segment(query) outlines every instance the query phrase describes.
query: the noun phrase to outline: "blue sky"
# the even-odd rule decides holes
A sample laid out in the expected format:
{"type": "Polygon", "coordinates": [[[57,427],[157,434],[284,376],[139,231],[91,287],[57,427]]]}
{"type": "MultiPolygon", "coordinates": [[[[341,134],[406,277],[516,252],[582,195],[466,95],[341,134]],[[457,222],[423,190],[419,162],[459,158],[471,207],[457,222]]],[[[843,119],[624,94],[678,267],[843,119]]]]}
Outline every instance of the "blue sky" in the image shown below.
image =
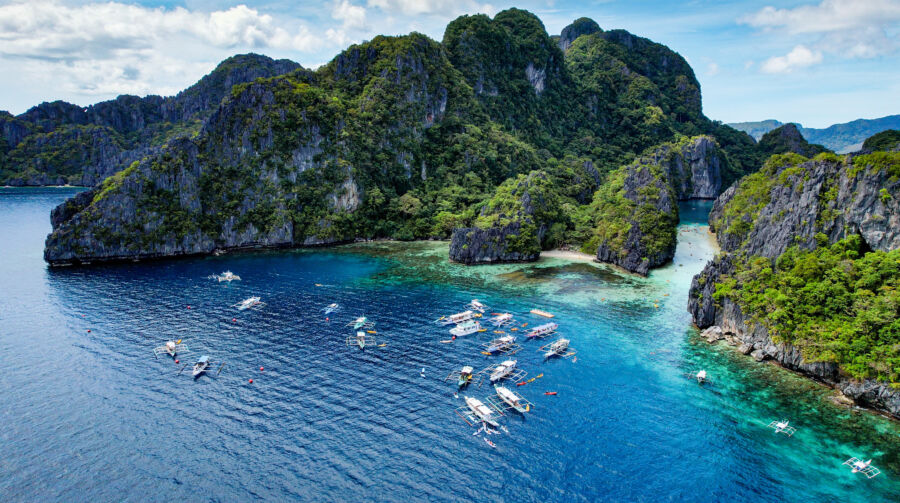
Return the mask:
{"type": "Polygon", "coordinates": [[[460,14],[482,12],[492,15],[512,5],[538,14],[550,34],[556,34],[574,19],[585,16],[596,20],[604,30],[621,28],[664,44],[688,58],[702,84],[704,111],[709,117],[727,122],[773,118],[812,127],[900,113],[900,0],[829,0],[762,2],[600,0],[596,1],[532,0],[505,2],[494,0],[330,0],[318,3],[289,0],[231,2],[219,0],[118,0],[0,0],[0,88],[0,108],[19,114],[40,101],[62,99],[84,105],[123,94],[173,94],[199,79],[228,55],[250,51],[293,60],[312,68],[328,61],[348,45],[381,34],[402,34],[418,30],[440,41],[445,25],[460,14]]]}

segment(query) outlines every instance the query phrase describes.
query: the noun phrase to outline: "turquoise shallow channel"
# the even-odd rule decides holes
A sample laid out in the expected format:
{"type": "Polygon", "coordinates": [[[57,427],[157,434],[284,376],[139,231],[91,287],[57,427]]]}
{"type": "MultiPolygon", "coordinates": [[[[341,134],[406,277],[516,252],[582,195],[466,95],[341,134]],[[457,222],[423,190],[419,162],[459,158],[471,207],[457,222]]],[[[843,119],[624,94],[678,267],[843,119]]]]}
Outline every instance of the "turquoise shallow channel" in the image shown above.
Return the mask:
{"type": "Polygon", "coordinates": [[[325,249],[234,254],[217,257],[48,270],[41,257],[50,209],[75,192],[71,189],[0,189],[0,492],[2,501],[456,501],[693,501],[852,502],[897,501],[900,490],[900,427],[875,413],[834,405],[831,390],[778,367],[758,364],[730,348],[702,342],[685,309],[689,282],[716,250],[705,223],[710,202],[682,204],[678,251],[674,263],[641,278],[577,259],[553,257],[531,264],[467,267],[447,262],[447,243],[372,243],[325,249]],[[543,361],[536,341],[526,341],[516,358],[534,382],[513,388],[535,404],[525,416],[510,413],[500,421],[510,432],[490,436],[494,449],[454,412],[466,395],[483,398],[492,393],[487,385],[454,395],[455,385],[443,379],[466,363],[480,369],[499,360],[478,352],[493,330],[442,344],[450,335],[433,320],[459,310],[473,297],[532,326],[546,320],[526,313],[536,307],[554,313],[578,360],[543,361]],[[170,339],[181,339],[191,349],[186,362],[205,354],[226,364],[219,376],[193,379],[168,357],[155,358],[152,349],[170,339]],[[378,348],[346,347],[347,322],[363,314],[376,322],[378,348]],[[884,473],[870,481],[840,463],[852,456],[870,459],[884,473]],[[773,434],[767,423],[786,417],[800,429],[793,437],[773,434]],[[232,304],[257,295],[267,304],[260,310],[237,311],[232,304]],[[241,282],[219,283],[208,277],[228,269],[241,276],[241,282]],[[702,387],[684,374],[705,368],[713,383],[702,387]],[[334,301],[343,307],[326,318],[321,309],[334,301]]]}

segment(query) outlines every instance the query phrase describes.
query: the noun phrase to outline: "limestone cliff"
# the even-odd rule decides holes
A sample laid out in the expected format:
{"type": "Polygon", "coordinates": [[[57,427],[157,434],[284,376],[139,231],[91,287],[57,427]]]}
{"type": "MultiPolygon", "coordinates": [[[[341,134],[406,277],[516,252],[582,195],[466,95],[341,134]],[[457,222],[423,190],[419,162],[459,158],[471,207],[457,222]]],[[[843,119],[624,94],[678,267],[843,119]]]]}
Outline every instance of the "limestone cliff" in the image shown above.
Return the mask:
{"type": "Polygon", "coordinates": [[[532,172],[528,176],[522,175],[503,184],[492,198],[482,208],[474,227],[455,229],[452,235],[450,249],[450,260],[467,264],[532,261],[538,260],[547,230],[560,211],[547,174],[542,172],[532,172]]]}
{"type": "MultiPolygon", "coordinates": [[[[834,253],[829,248],[848,242],[858,244],[837,267],[852,278],[878,254],[900,249],[900,159],[894,153],[839,157],[824,153],[811,160],[792,154],[773,156],[762,170],[732,186],[717,199],[709,218],[723,251],[692,281],[688,308],[697,326],[710,329],[703,333],[712,341],[724,339],[760,360],[769,359],[832,385],[862,404],[882,410],[900,418],[900,391],[884,381],[867,376],[874,370],[851,363],[844,354],[843,343],[814,341],[810,336],[799,336],[800,328],[784,329],[800,317],[801,307],[809,318],[803,329],[820,334],[833,330],[819,308],[795,304],[801,300],[777,292],[823,281],[822,273],[808,267],[825,267],[810,254],[834,253]],[[808,274],[811,279],[778,284],[779,276],[808,274]]],[[[851,280],[848,287],[841,286],[837,277],[831,279],[836,290],[817,301],[826,305],[848,296],[850,304],[836,310],[844,316],[848,310],[865,309],[851,299],[872,297],[863,290],[871,287],[878,296],[892,289],[878,290],[877,285],[893,274],[881,266],[878,278],[851,280]]],[[[873,342],[878,321],[864,330],[873,342]]],[[[880,354],[876,343],[876,348],[867,354],[880,354]]],[[[855,356],[856,361],[871,357],[855,356]]],[[[847,325],[838,321],[834,327],[847,325]]]]}
{"type": "Polygon", "coordinates": [[[663,144],[647,152],[635,162],[612,173],[605,184],[596,193],[593,205],[596,224],[594,241],[588,243],[588,248],[596,245],[597,261],[615,264],[629,271],[647,276],[650,269],[666,263],[672,259],[676,245],[675,228],[678,222],[677,200],[695,198],[711,198],[718,194],[721,186],[721,171],[725,160],[713,139],[705,135],[673,143],[663,144]]]}

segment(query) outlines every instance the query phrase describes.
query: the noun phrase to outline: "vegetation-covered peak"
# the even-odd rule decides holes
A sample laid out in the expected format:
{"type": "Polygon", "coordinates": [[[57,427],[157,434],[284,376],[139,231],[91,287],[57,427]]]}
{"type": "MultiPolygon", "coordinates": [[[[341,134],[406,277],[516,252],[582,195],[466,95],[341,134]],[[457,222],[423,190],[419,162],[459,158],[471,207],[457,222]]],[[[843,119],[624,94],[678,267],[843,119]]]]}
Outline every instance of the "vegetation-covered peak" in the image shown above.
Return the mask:
{"type": "Polygon", "coordinates": [[[558,44],[561,50],[566,51],[569,47],[579,36],[592,34],[602,31],[599,25],[593,20],[589,18],[583,17],[574,21],[562,30],[558,40],[558,44]]]}
{"type": "Polygon", "coordinates": [[[900,150],[900,130],[890,129],[876,134],[866,139],[863,144],[863,151],[867,152],[882,151],[896,151],[900,150]]]}
{"type": "Polygon", "coordinates": [[[794,153],[806,157],[813,157],[817,154],[830,151],[823,146],[814,144],[809,144],[800,132],[797,126],[791,122],[765,133],[759,142],[759,147],[766,155],[770,155],[788,153],[794,153]]]}

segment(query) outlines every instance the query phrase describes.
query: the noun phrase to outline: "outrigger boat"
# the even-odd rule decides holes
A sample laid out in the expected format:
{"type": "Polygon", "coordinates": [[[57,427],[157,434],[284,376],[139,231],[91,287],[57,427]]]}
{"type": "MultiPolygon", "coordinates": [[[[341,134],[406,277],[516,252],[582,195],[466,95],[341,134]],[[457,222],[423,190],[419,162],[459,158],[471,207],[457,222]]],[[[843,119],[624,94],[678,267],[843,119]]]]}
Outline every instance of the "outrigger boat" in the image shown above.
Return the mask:
{"type": "Polygon", "coordinates": [[[515,337],[510,335],[506,335],[492,341],[485,347],[485,351],[490,353],[494,353],[508,350],[514,345],[515,341],[515,337]]]}
{"type": "Polygon", "coordinates": [[[263,307],[266,303],[261,302],[261,297],[255,296],[244,300],[232,306],[236,308],[241,311],[249,309],[254,308],[254,309],[263,307]]]}
{"type": "Polygon", "coordinates": [[[516,370],[517,360],[506,360],[499,365],[492,371],[490,375],[490,380],[492,384],[503,379],[509,376],[516,370]]]}
{"type": "Polygon", "coordinates": [[[461,370],[459,374],[458,387],[461,388],[467,385],[472,381],[473,375],[473,367],[469,366],[464,366],[461,370]]]}
{"type": "Polygon", "coordinates": [[[378,345],[374,335],[369,335],[364,331],[358,330],[355,336],[348,336],[346,342],[347,346],[358,345],[361,350],[368,346],[373,346],[378,345]]]}
{"type": "Polygon", "coordinates": [[[495,386],[496,396],[507,406],[520,413],[524,413],[530,411],[531,405],[528,401],[516,393],[502,386],[495,386]]]}
{"type": "MultiPolygon", "coordinates": [[[[192,377],[195,379],[203,374],[208,372],[212,365],[217,362],[212,361],[209,356],[203,355],[193,364],[192,371],[192,377]]],[[[216,374],[217,377],[225,365],[223,361],[216,374]]],[[[180,374],[188,364],[185,364],[178,373],[180,374]]]]}
{"type": "Polygon", "coordinates": [[[495,427],[499,427],[499,424],[494,417],[494,411],[482,402],[476,398],[470,397],[465,397],[465,402],[476,418],[489,425],[495,427]]]}
{"type": "Polygon", "coordinates": [[[445,378],[445,381],[451,381],[455,380],[459,389],[468,386],[480,385],[484,374],[478,373],[474,373],[473,367],[468,365],[463,367],[460,371],[452,372],[445,378]]]}
{"type": "Polygon", "coordinates": [[[501,313],[494,316],[488,320],[496,327],[500,327],[513,323],[513,315],[509,313],[501,313]]]}
{"type": "Polygon", "coordinates": [[[327,315],[337,311],[341,308],[340,307],[339,304],[335,303],[331,303],[333,304],[330,304],[321,310],[327,315]]]}
{"type": "Polygon", "coordinates": [[[789,421],[785,419],[780,421],[773,421],[769,423],[768,427],[773,429],[775,434],[782,433],[790,437],[796,432],[796,428],[789,425],[789,421]]]}
{"type": "Polygon", "coordinates": [[[241,277],[235,274],[230,271],[226,271],[221,274],[215,276],[218,282],[222,282],[224,281],[228,282],[235,281],[240,281],[241,277]]]}
{"type": "Polygon", "coordinates": [[[188,353],[188,348],[185,344],[181,344],[181,340],[175,341],[170,340],[166,342],[163,346],[161,346],[154,348],[154,353],[157,358],[161,354],[167,354],[174,358],[179,353],[188,353]]]}
{"type": "Polygon", "coordinates": [[[368,320],[365,316],[361,316],[352,321],[347,324],[347,326],[352,326],[353,330],[366,329],[370,329],[375,326],[375,322],[368,321],[368,320]]]}
{"type": "Polygon", "coordinates": [[[558,323],[552,322],[548,323],[534,327],[526,334],[526,337],[531,338],[542,338],[554,333],[555,333],[558,328],[558,323]]]}
{"type": "Polygon", "coordinates": [[[864,461],[855,457],[853,457],[843,463],[844,464],[852,467],[851,473],[862,473],[870,479],[875,477],[881,473],[881,471],[871,465],[872,459],[864,461]]]}
{"type": "Polygon", "coordinates": [[[449,316],[438,319],[437,322],[443,325],[458,324],[465,322],[472,319],[476,316],[472,310],[468,310],[463,312],[454,314],[449,316]]]}
{"type": "Polygon", "coordinates": [[[470,320],[459,325],[453,328],[449,331],[452,335],[457,336],[462,336],[467,335],[481,331],[482,328],[478,321],[470,320]]]}
{"type": "Polygon", "coordinates": [[[549,345],[546,349],[544,356],[546,358],[557,356],[568,356],[568,352],[570,340],[564,338],[560,338],[549,345]]]}
{"type": "Polygon", "coordinates": [[[484,313],[486,309],[486,306],[482,303],[476,299],[473,299],[466,307],[474,311],[476,311],[480,313],[484,313]]]}

